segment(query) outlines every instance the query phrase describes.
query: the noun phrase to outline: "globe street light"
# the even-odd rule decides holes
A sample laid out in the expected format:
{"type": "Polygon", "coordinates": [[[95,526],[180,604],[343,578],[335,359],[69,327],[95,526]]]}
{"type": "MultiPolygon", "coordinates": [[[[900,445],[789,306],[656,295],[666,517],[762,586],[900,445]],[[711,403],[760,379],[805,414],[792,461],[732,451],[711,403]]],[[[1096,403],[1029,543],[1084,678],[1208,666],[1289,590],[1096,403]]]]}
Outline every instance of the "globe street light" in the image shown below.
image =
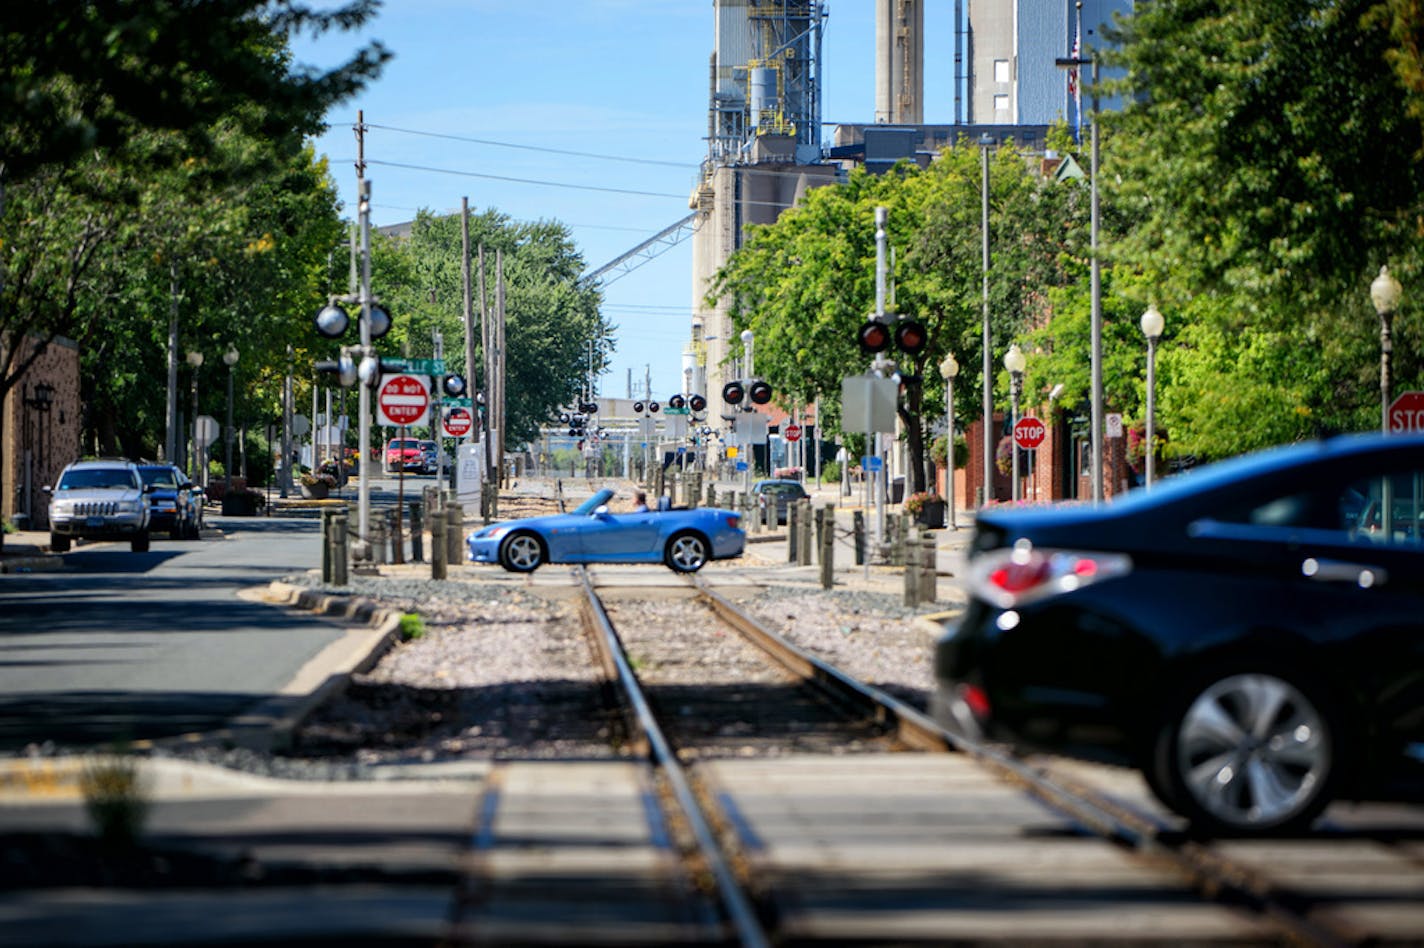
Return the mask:
{"type": "Polygon", "coordinates": [[[1381,373],[1382,433],[1389,434],[1390,374],[1390,362],[1392,350],[1391,333],[1391,324],[1402,295],[1402,285],[1389,273],[1386,265],[1382,265],[1379,274],[1371,284],[1370,293],[1373,304],[1381,320],[1380,338],[1381,342],[1381,373]]]}
{"type": "Polygon", "coordinates": [[[1020,482],[1019,453],[1017,448],[1015,430],[1017,426],[1019,414],[1019,401],[1022,389],[1022,380],[1026,362],[1024,355],[1017,344],[1012,344],[1006,354],[1003,361],[1005,367],[1011,374],[1011,408],[1010,449],[1012,461],[1012,500],[1016,502],[1020,499],[1020,482]]]}
{"type": "Polygon", "coordinates": [[[231,343],[223,356],[223,361],[228,368],[227,391],[227,415],[225,433],[225,483],[224,498],[230,497],[232,482],[233,399],[233,382],[234,368],[240,357],[240,352],[231,343]]]}
{"type": "Polygon", "coordinates": [[[1147,340],[1146,413],[1145,486],[1149,491],[1153,484],[1155,472],[1155,347],[1164,330],[1164,317],[1152,302],[1140,318],[1141,328],[1147,340]]]}
{"type": "Polygon", "coordinates": [[[190,458],[190,476],[193,481],[201,485],[202,481],[199,471],[198,388],[198,370],[203,363],[204,357],[202,353],[191,349],[186,355],[186,360],[193,370],[191,380],[192,412],[192,454],[190,458]]]}
{"type": "Polygon", "coordinates": [[[949,353],[939,365],[940,373],[945,383],[946,403],[946,451],[947,473],[946,484],[947,506],[947,528],[956,530],[954,487],[954,425],[953,402],[953,382],[959,371],[959,366],[952,353],[949,353]]]}

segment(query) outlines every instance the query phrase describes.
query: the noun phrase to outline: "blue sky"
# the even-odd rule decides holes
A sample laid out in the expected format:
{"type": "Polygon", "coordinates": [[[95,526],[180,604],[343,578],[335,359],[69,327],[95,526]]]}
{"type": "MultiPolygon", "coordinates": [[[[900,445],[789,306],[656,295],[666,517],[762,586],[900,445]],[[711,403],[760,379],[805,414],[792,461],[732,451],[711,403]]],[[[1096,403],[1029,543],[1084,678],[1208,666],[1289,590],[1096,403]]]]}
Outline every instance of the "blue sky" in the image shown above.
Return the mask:
{"type": "MultiPolygon", "coordinates": [[[[334,110],[316,148],[327,155],[348,214],[354,213],[357,109],[365,112],[367,175],[372,183],[374,225],[410,220],[419,208],[456,212],[466,196],[473,211],[494,208],[517,220],[555,219],[567,225],[589,268],[601,266],[683,217],[706,145],[709,58],[714,41],[712,0],[390,0],[367,31],[293,43],[298,64],[328,65],[361,40],[378,39],[396,54],[380,79],[358,98],[334,110]],[[620,159],[574,157],[535,149],[556,149],[620,159]],[[433,136],[481,139],[486,144],[433,136]]],[[[604,315],[617,327],[612,368],[598,380],[601,395],[627,396],[629,370],[639,393],[650,370],[654,397],[665,398],[682,386],[680,355],[688,339],[692,307],[691,242],[686,241],[605,287],[604,315]]],[[[823,118],[829,122],[868,122],[874,117],[874,0],[830,0],[823,46],[823,118]]],[[[926,15],[926,122],[953,121],[951,4],[933,5],[926,15]]]]}

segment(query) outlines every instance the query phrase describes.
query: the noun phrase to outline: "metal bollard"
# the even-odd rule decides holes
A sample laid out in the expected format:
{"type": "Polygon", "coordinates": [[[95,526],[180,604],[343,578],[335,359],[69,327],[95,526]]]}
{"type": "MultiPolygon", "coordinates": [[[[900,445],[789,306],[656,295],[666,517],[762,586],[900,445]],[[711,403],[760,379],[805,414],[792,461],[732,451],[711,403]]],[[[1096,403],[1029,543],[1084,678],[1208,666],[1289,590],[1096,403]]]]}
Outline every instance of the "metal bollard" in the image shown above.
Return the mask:
{"type": "Polygon", "coordinates": [[[903,601],[904,605],[913,607],[920,603],[920,589],[921,567],[919,562],[915,560],[904,565],[904,584],[903,601]]]}
{"type": "Polygon", "coordinates": [[[447,565],[464,563],[464,558],[462,549],[464,518],[462,505],[455,503],[448,503],[447,508],[446,553],[447,565]]]}
{"type": "Polygon", "coordinates": [[[798,545],[798,562],[803,565],[812,565],[812,558],[813,518],[812,505],[809,499],[798,501],[797,505],[800,509],[800,522],[801,526],[798,545]]]}
{"type": "Polygon", "coordinates": [[[378,566],[387,562],[387,539],[384,525],[380,519],[374,518],[370,521],[372,564],[378,566]]]}
{"type": "Polygon", "coordinates": [[[821,518],[820,545],[820,578],[822,588],[831,589],[834,584],[834,550],[835,528],[835,505],[828,505],[820,509],[821,518]]]}
{"type": "Polygon", "coordinates": [[[348,515],[344,509],[334,513],[331,524],[330,546],[332,567],[331,576],[331,583],[336,586],[349,586],[349,572],[348,515]]]}
{"type": "Polygon", "coordinates": [[[716,488],[714,484],[709,483],[707,486],[706,501],[706,506],[715,508],[717,505],[717,495],[716,488]]]}
{"type": "Polygon", "coordinates": [[[424,561],[423,538],[424,530],[422,512],[422,503],[413,500],[410,505],[410,524],[412,553],[411,558],[412,562],[419,563],[424,561]]]}
{"type": "Polygon", "coordinates": [[[334,511],[327,509],[321,509],[320,514],[322,533],[322,558],[321,575],[323,584],[330,583],[332,578],[332,559],[331,555],[332,543],[331,533],[332,529],[331,522],[334,511]]]}
{"type": "Polygon", "coordinates": [[[855,565],[860,566],[865,565],[866,536],[865,513],[861,510],[855,510],[853,514],[853,530],[855,565]]]}
{"type": "Polygon", "coordinates": [[[446,579],[447,573],[446,555],[447,551],[446,535],[447,517],[442,513],[437,515],[433,514],[430,525],[431,531],[431,579],[440,580],[446,579]]]}

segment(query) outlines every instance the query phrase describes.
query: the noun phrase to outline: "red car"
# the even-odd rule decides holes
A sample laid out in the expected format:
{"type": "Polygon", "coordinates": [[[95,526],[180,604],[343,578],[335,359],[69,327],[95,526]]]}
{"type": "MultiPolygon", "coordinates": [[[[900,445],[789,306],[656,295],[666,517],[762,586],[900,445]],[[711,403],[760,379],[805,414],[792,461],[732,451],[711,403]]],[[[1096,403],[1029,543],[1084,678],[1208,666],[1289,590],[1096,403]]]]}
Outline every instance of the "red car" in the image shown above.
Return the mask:
{"type": "Polygon", "coordinates": [[[421,472],[425,465],[420,443],[417,439],[392,439],[387,443],[385,458],[385,469],[388,474],[403,470],[421,472]]]}

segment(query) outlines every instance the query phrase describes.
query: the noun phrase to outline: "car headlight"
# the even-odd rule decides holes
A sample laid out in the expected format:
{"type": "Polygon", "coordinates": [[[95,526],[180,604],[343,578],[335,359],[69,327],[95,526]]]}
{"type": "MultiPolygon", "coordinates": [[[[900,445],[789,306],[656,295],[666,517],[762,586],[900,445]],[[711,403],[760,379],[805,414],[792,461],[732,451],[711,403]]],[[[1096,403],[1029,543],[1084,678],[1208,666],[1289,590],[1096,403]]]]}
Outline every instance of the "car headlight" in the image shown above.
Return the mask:
{"type": "Polygon", "coordinates": [[[140,502],[136,501],[121,501],[116,504],[116,511],[120,513],[138,513],[142,508],[140,502]]]}

